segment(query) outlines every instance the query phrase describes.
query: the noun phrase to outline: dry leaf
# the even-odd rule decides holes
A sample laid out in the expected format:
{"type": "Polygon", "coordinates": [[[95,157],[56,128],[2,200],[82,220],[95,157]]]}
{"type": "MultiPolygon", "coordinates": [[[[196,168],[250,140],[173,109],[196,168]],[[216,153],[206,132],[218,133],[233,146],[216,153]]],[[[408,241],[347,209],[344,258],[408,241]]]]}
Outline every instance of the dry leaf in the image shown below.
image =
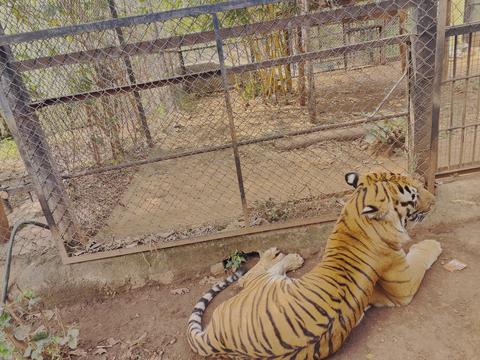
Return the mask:
{"type": "Polygon", "coordinates": [[[455,199],[450,201],[453,203],[457,203],[465,205],[476,205],[477,203],[473,201],[461,199],[455,199]]]}
{"type": "Polygon", "coordinates": [[[73,351],[71,351],[70,350],[69,355],[72,355],[81,357],[85,357],[87,356],[87,352],[85,350],[81,349],[77,349],[73,351]]]}
{"type": "Polygon", "coordinates": [[[133,341],[129,344],[130,346],[131,347],[141,344],[146,337],[147,335],[147,333],[144,333],[144,334],[140,336],[140,337],[133,341]]]}
{"type": "Polygon", "coordinates": [[[173,295],[182,295],[190,292],[190,289],[188,288],[180,288],[171,290],[170,289],[170,293],[173,295]]]}
{"type": "Polygon", "coordinates": [[[451,261],[444,265],[443,266],[445,269],[451,272],[458,271],[463,269],[467,267],[467,265],[463,263],[456,259],[452,259],[451,261]]]}
{"type": "Polygon", "coordinates": [[[99,348],[93,352],[93,355],[101,355],[107,353],[107,352],[108,351],[103,348],[99,348]]]}

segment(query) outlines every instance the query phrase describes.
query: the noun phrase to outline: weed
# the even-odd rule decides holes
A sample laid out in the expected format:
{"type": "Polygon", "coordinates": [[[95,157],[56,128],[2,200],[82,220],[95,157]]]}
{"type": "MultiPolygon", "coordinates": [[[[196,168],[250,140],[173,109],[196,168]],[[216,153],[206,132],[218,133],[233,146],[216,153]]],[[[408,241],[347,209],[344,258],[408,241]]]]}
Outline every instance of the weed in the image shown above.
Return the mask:
{"type": "Polygon", "coordinates": [[[73,327],[65,328],[59,317],[58,313],[51,310],[43,310],[39,304],[39,298],[35,296],[32,291],[26,290],[16,297],[14,301],[5,305],[0,317],[0,358],[7,360],[19,359],[24,358],[37,360],[50,359],[54,360],[70,358],[68,354],[71,350],[77,349],[78,344],[79,329],[73,327]]]}
{"type": "Polygon", "coordinates": [[[225,266],[226,269],[232,269],[230,270],[236,271],[241,265],[243,263],[246,261],[245,255],[242,251],[235,250],[226,261],[225,266]]]}
{"type": "Polygon", "coordinates": [[[19,159],[19,155],[18,150],[16,144],[12,138],[5,138],[7,139],[0,140],[0,160],[4,161],[9,160],[17,160],[19,159]]]}

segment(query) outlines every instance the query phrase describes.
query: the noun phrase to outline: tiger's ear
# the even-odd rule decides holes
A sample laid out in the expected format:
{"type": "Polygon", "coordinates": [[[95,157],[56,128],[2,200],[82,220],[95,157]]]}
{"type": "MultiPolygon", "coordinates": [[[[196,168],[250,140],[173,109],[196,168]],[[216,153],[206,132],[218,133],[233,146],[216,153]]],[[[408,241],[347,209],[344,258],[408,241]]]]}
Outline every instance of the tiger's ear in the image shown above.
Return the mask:
{"type": "Polygon", "coordinates": [[[345,175],[345,179],[346,183],[355,188],[358,186],[359,174],[355,172],[349,172],[345,175]]]}

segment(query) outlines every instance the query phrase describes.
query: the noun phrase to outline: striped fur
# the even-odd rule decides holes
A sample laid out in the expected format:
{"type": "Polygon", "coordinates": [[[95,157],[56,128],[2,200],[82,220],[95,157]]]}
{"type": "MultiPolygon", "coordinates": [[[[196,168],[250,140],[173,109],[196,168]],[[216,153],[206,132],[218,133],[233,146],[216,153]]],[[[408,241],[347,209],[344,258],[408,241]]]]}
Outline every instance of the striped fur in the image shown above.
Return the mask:
{"type": "Polygon", "coordinates": [[[440,245],[433,240],[426,240],[412,247],[407,256],[401,247],[410,239],[405,229],[407,221],[418,221],[429,211],[434,201],[433,197],[420,183],[409,177],[388,173],[374,173],[361,176],[354,173],[348,173],[345,180],[356,189],[346,204],[328,240],[322,261],[308,273],[297,279],[287,278],[285,272],[300,267],[303,260],[297,255],[291,254],[285,256],[270,248],[260,259],[257,265],[242,277],[243,291],[221,304],[215,310],[209,325],[203,330],[201,323],[204,310],[213,297],[241,274],[236,274],[211,290],[196,304],[188,325],[188,340],[193,350],[200,355],[239,359],[265,358],[272,359],[322,359],[337,351],[354,327],[359,323],[370,304],[378,306],[391,306],[408,304],[418,288],[425,272],[437,258],[441,250],[440,245]]]}

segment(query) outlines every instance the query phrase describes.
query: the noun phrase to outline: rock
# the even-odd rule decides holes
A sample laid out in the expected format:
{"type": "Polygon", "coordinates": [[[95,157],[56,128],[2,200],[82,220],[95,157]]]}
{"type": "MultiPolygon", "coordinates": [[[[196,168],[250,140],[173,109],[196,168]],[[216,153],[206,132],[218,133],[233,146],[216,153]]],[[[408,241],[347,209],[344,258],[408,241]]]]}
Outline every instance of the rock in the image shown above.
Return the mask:
{"type": "Polygon", "coordinates": [[[211,265],[210,270],[211,274],[215,276],[218,276],[224,274],[225,271],[224,266],[222,262],[221,262],[219,263],[218,263],[211,265]]]}
{"type": "Polygon", "coordinates": [[[162,284],[167,285],[172,283],[174,278],[174,274],[172,271],[168,271],[163,273],[151,274],[150,276],[150,280],[158,282],[162,284]]]}

